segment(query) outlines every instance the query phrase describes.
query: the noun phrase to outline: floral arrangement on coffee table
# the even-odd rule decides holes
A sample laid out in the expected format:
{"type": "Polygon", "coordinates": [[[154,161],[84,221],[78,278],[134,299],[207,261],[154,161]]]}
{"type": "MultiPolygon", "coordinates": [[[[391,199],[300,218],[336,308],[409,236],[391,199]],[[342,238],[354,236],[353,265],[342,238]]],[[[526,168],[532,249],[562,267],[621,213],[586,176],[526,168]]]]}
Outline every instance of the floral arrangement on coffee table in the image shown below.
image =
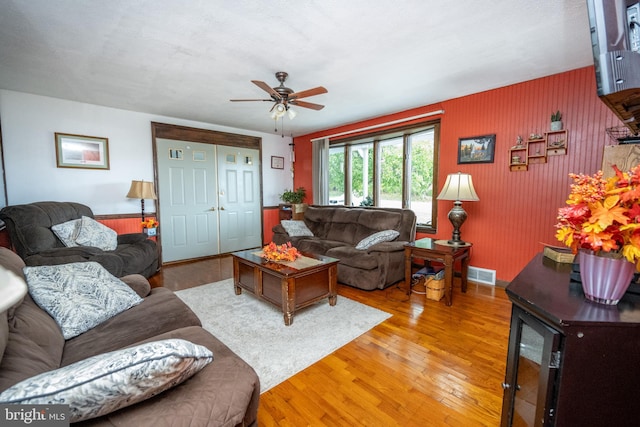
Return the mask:
{"type": "Polygon", "coordinates": [[[565,207],[559,208],[556,238],[572,249],[574,255],[580,248],[592,250],[596,253],[603,252],[625,258],[638,266],[640,265],[640,165],[624,173],[614,165],[615,175],[608,179],[603,179],[603,172],[599,171],[592,176],[581,174],[569,174],[574,181],[565,207]]]}
{"type": "Polygon", "coordinates": [[[296,248],[292,246],[291,241],[284,244],[278,245],[272,242],[267,245],[263,247],[263,253],[262,257],[268,260],[273,261],[293,261],[302,256],[302,255],[296,248]]]}

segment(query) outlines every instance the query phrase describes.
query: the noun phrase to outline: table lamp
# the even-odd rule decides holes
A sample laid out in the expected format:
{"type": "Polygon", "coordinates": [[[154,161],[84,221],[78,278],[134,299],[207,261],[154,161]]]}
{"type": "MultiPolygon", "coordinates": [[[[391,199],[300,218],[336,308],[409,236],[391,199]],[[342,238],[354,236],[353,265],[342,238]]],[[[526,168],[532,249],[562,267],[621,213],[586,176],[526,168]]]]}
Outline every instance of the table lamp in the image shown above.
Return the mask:
{"type": "Polygon", "coordinates": [[[156,200],[157,198],[154,188],[153,183],[142,180],[142,181],[133,180],[131,183],[131,186],[128,193],[126,197],[129,198],[135,198],[141,200],[141,208],[142,222],[146,221],[145,220],[144,209],[144,200],[149,199],[156,200]]]}
{"type": "Polygon", "coordinates": [[[442,190],[436,199],[441,200],[450,200],[454,201],[454,205],[448,215],[448,217],[454,228],[451,240],[438,242],[450,246],[465,246],[469,244],[460,239],[460,227],[467,218],[467,214],[462,207],[462,201],[480,201],[476,193],[473,184],[471,175],[459,172],[453,174],[449,174],[442,190]]]}

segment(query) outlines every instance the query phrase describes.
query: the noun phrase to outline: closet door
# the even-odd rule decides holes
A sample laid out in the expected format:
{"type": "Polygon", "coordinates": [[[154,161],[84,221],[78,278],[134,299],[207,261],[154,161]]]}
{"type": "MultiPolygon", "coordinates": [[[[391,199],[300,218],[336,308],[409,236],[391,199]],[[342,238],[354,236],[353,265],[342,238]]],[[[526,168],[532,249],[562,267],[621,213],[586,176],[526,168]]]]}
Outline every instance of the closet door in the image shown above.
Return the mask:
{"type": "Polygon", "coordinates": [[[157,169],[160,209],[160,224],[163,262],[183,260],[220,254],[217,194],[217,175],[216,146],[211,144],[156,138],[157,150],[157,169]]]}
{"type": "Polygon", "coordinates": [[[226,253],[244,249],[261,247],[262,233],[261,214],[262,210],[260,194],[261,185],[260,180],[259,150],[226,146],[218,146],[218,196],[220,231],[220,253],[226,253]]]}

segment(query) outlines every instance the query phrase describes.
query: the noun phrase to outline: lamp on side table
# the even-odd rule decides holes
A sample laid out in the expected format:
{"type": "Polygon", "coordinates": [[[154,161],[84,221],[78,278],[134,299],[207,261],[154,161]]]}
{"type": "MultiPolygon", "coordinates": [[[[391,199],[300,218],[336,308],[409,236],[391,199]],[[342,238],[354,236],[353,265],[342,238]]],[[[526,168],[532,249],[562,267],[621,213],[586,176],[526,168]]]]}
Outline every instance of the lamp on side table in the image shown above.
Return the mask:
{"type": "Polygon", "coordinates": [[[126,197],[131,198],[140,199],[141,203],[141,210],[142,222],[146,221],[145,220],[144,207],[144,200],[149,199],[156,200],[157,198],[154,188],[153,183],[144,180],[140,181],[133,180],[130,188],[128,193],[126,197]]]}
{"type": "Polygon", "coordinates": [[[467,213],[462,207],[462,201],[480,201],[476,193],[473,184],[472,179],[470,174],[458,172],[459,173],[449,174],[442,190],[436,199],[441,200],[454,200],[454,205],[448,215],[448,217],[454,228],[451,240],[445,241],[438,241],[438,244],[453,246],[464,246],[469,245],[460,239],[460,228],[467,218],[467,213]]]}

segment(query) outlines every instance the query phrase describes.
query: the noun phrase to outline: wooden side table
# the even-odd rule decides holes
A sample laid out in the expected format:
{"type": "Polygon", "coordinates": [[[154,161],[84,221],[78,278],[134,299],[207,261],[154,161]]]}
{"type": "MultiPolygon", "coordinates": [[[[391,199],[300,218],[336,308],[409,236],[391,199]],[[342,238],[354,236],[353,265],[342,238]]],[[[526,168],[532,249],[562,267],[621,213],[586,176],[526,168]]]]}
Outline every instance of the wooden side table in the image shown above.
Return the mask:
{"type": "Polygon", "coordinates": [[[450,246],[438,244],[438,240],[427,238],[423,238],[409,243],[404,246],[405,262],[405,285],[407,288],[407,294],[411,294],[411,288],[412,266],[413,259],[419,259],[443,263],[445,267],[445,302],[447,306],[451,306],[452,302],[454,269],[454,263],[461,260],[461,286],[462,292],[466,292],[467,286],[468,269],[470,257],[471,243],[464,246],[450,246]]]}

